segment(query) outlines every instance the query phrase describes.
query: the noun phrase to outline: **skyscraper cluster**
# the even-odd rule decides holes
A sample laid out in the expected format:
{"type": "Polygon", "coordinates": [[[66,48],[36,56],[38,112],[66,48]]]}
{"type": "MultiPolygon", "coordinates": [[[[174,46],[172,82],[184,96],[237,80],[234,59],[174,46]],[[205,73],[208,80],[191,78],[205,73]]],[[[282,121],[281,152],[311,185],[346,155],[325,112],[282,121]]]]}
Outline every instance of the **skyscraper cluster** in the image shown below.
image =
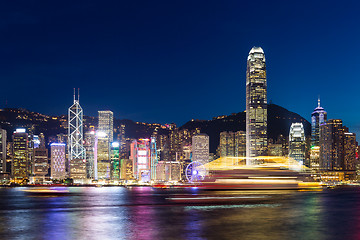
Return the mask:
{"type": "MultiPolygon", "coordinates": [[[[320,105],[320,98],[317,106],[311,114],[311,136],[306,136],[306,131],[302,122],[290,122],[288,136],[279,135],[276,140],[268,138],[268,127],[267,76],[264,50],[260,47],[253,47],[250,51],[247,59],[246,82],[246,131],[219,131],[219,143],[216,153],[210,153],[211,138],[199,128],[190,130],[183,127],[179,128],[174,124],[151,124],[153,131],[136,138],[126,138],[126,124],[114,125],[114,113],[109,110],[98,111],[97,123],[84,121],[84,113],[79,100],[79,93],[74,95],[73,104],[69,107],[67,119],[60,123],[67,128],[67,134],[60,133],[50,139],[42,133],[35,135],[33,127],[19,128],[14,132],[10,142],[4,129],[0,129],[0,179],[10,179],[15,183],[24,183],[69,182],[82,184],[87,183],[125,183],[134,182],[149,183],[155,181],[184,181],[187,169],[193,161],[200,165],[204,165],[217,158],[225,158],[229,157],[242,159],[248,165],[258,165],[267,156],[286,156],[300,164],[309,167],[313,172],[315,178],[322,180],[345,180],[354,179],[359,165],[357,161],[357,147],[356,136],[345,127],[340,119],[327,119],[327,113],[320,105]]],[[[215,118],[221,120],[224,116],[215,118]]]]}

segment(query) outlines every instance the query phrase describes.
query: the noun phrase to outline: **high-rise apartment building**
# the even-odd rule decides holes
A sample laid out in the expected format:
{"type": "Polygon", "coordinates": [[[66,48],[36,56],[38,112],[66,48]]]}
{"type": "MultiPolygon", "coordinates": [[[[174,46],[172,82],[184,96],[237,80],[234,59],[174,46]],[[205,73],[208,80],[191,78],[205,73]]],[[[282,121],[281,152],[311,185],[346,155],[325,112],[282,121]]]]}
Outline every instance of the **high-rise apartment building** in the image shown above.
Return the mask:
{"type": "Polygon", "coordinates": [[[246,85],[246,155],[247,159],[246,164],[249,165],[254,164],[250,157],[265,156],[267,153],[267,87],[266,68],[264,50],[260,47],[254,47],[250,50],[247,62],[246,85]]]}
{"type": "Polygon", "coordinates": [[[6,130],[2,129],[0,129],[0,173],[4,173],[7,172],[6,168],[6,164],[7,146],[7,134],[6,130]]]}
{"type": "Polygon", "coordinates": [[[13,135],[13,146],[12,144],[13,149],[12,170],[12,174],[13,178],[16,183],[24,183],[28,181],[29,179],[29,160],[28,139],[28,134],[27,134],[25,129],[16,129],[16,130],[13,135]]]}
{"type": "Polygon", "coordinates": [[[192,161],[195,162],[200,162],[201,164],[205,164],[209,162],[209,137],[207,134],[201,133],[199,134],[197,134],[192,137],[192,161]]]}
{"type": "Polygon", "coordinates": [[[303,165],[305,161],[306,149],[305,133],[304,128],[302,123],[292,123],[291,128],[290,126],[289,141],[289,157],[292,158],[303,165]]]}
{"type": "Polygon", "coordinates": [[[65,150],[66,144],[64,143],[53,143],[50,145],[51,153],[51,179],[53,179],[62,180],[66,178],[66,152],[65,154],[66,148],[65,150]]]}
{"type": "Polygon", "coordinates": [[[327,113],[320,105],[320,97],[318,100],[318,105],[314,110],[311,116],[311,146],[320,146],[319,140],[320,134],[320,126],[326,122],[327,120],[327,113]]]}

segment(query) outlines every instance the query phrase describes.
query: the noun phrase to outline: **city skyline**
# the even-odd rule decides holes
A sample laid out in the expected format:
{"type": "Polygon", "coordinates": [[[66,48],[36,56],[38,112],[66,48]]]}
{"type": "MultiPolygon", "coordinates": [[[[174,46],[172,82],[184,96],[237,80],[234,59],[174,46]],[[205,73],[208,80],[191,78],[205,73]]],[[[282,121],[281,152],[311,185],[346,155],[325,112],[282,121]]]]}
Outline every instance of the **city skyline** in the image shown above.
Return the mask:
{"type": "Polygon", "coordinates": [[[181,125],[190,119],[210,119],[214,116],[225,115],[245,110],[245,97],[235,98],[236,94],[245,92],[246,57],[252,46],[262,46],[268,59],[268,100],[299,114],[310,121],[312,109],[316,108],[316,99],[321,96],[323,106],[329,114],[329,118],[340,119],[356,133],[359,128],[358,115],[352,111],[358,105],[354,99],[358,86],[357,73],[346,69],[357,65],[357,43],[360,35],[356,29],[356,15],[357,3],[337,5],[331,8],[319,3],[302,2],[295,9],[291,3],[274,4],[265,2],[253,3],[243,3],[232,1],[221,3],[211,1],[192,3],[188,2],[176,3],[161,2],[137,4],[112,2],[107,4],[89,1],[70,5],[47,3],[40,6],[27,2],[19,6],[8,2],[1,5],[2,21],[0,31],[4,37],[0,41],[2,56],[0,76],[4,83],[4,95],[0,98],[1,107],[21,107],[51,115],[67,114],[64,110],[71,102],[70,95],[73,87],[81,88],[80,97],[86,115],[95,116],[98,109],[108,109],[114,112],[116,118],[125,118],[142,122],[175,123],[181,125]],[[350,86],[346,91],[338,91],[338,83],[350,86]],[[148,108],[138,108],[145,100],[158,104],[148,104],[148,108]],[[249,9],[255,9],[261,18],[255,19],[249,9]],[[32,96],[25,101],[15,95],[32,96]],[[193,89],[197,89],[196,96],[190,97],[193,89]],[[107,82],[100,85],[97,81],[107,82]],[[195,97],[196,105],[192,102],[195,97]]]}

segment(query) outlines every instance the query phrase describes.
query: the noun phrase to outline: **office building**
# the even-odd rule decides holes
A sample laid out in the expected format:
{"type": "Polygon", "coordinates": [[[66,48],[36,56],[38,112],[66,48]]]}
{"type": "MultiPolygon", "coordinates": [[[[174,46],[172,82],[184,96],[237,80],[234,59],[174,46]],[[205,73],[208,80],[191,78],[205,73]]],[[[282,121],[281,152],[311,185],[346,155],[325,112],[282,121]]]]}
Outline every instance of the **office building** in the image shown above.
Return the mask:
{"type": "Polygon", "coordinates": [[[319,162],[321,171],[325,171],[344,170],[344,128],[342,124],[342,120],[338,119],[330,119],[325,123],[320,126],[320,137],[319,141],[320,145],[320,157],[319,162]]]}
{"type": "Polygon", "coordinates": [[[29,179],[29,161],[28,138],[28,134],[27,134],[25,129],[16,129],[16,130],[13,134],[12,139],[13,137],[13,143],[12,148],[13,146],[12,171],[12,176],[14,180],[15,183],[27,183],[29,179]]]}
{"type": "Polygon", "coordinates": [[[78,178],[82,179],[86,178],[86,158],[85,149],[83,145],[83,111],[79,103],[79,92],[77,100],[75,97],[75,88],[74,90],[74,102],[72,106],[68,110],[68,132],[69,162],[69,166],[70,178],[78,178]],[[74,167],[76,169],[70,169],[74,167]]]}
{"type": "Polygon", "coordinates": [[[302,164],[304,164],[305,160],[306,148],[305,134],[303,124],[301,123],[292,123],[291,128],[290,126],[289,141],[289,157],[292,158],[298,162],[302,164]]]}
{"type": "Polygon", "coordinates": [[[66,148],[65,150],[66,144],[64,143],[52,143],[51,145],[50,143],[51,161],[51,179],[56,180],[62,180],[66,178],[66,148]]]}
{"type": "Polygon", "coordinates": [[[247,61],[246,84],[246,158],[247,156],[246,164],[249,165],[256,164],[250,159],[253,157],[263,156],[267,155],[267,87],[266,68],[264,50],[260,47],[253,47],[250,51],[247,61]]]}
{"type": "Polygon", "coordinates": [[[199,134],[197,134],[192,137],[192,161],[195,162],[200,162],[201,164],[205,164],[209,162],[209,137],[207,134],[201,133],[199,134]]]}
{"type": "Polygon", "coordinates": [[[320,126],[326,122],[327,120],[327,113],[320,105],[320,97],[318,100],[318,105],[314,110],[311,116],[311,147],[316,146],[320,146],[319,140],[320,136],[320,126]]]}
{"type": "Polygon", "coordinates": [[[104,132],[107,138],[108,138],[109,144],[114,141],[113,136],[113,130],[114,132],[113,123],[113,112],[111,111],[98,111],[98,131],[103,132],[104,132]]]}
{"type": "Polygon", "coordinates": [[[2,129],[0,129],[0,173],[4,173],[7,172],[7,163],[6,159],[7,153],[7,134],[6,130],[2,129]]]}

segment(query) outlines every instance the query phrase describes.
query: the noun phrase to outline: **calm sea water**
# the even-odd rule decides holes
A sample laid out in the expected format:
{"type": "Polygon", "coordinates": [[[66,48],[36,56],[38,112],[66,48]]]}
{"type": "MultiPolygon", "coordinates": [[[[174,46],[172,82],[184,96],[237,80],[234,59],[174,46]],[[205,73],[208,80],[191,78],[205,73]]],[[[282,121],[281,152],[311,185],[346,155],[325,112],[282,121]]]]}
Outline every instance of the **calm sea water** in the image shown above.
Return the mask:
{"type": "Polygon", "coordinates": [[[185,191],[170,189],[153,189],[149,187],[140,187],[129,189],[121,187],[106,187],[100,188],[88,187],[73,187],[68,189],[71,193],[61,196],[41,195],[25,193],[26,188],[0,188],[0,239],[183,239],[360,239],[360,188],[343,188],[312,192],[288,191],[265,191],[249,192],[239,191],[217,192],[199,192],[195,189],[185,191]]]}

